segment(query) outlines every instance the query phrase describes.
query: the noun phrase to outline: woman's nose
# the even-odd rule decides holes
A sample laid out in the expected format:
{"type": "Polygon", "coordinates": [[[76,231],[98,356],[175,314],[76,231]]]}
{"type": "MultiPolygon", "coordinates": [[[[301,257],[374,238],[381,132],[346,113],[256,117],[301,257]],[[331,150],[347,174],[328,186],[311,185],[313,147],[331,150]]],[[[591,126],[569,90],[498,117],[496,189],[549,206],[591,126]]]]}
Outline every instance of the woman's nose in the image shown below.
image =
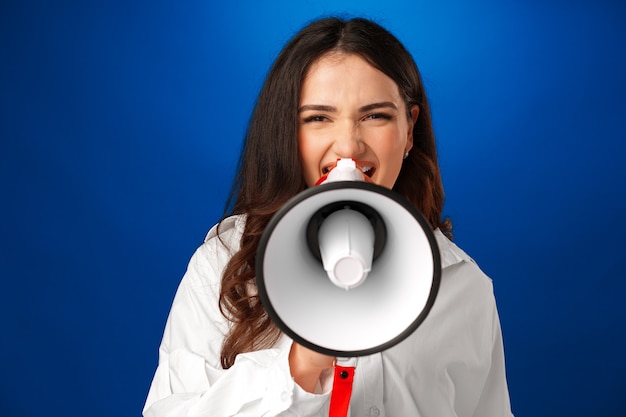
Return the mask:
{"type": "Polygon", "coordinates": [[[354,158],[358,156],[363,152],[365,147],[361,135],[359,127],[355,125],[346,123],[346,124],[338,128],[335,134],[333,148],[338,157],[343,158],[354,158]]]}

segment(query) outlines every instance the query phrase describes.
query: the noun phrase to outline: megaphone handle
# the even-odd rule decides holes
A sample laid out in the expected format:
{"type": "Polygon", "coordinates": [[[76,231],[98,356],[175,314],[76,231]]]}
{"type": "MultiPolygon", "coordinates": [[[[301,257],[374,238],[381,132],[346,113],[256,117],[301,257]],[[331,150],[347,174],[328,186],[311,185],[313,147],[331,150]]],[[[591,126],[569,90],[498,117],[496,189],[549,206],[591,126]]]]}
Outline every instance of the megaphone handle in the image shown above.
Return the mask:
{"type": "Polygon", "coordinates": [[[333,388],[331,392],[329,412],[329,417],[346,417],[347,415],[351,397],[355,368],[355,366],[342,366],[335,363],[334,370],[333,388]]]}

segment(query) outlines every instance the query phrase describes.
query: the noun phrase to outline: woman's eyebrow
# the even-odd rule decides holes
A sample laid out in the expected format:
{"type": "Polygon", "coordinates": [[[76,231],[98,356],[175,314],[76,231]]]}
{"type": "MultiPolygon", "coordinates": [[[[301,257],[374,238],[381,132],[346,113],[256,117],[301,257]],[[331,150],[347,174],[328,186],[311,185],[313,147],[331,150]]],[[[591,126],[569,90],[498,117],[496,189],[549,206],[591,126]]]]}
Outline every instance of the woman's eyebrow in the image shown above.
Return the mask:
{"type": "Polygon", "coordinates": [[[306,111],[317,111],[332,112],[336,112],[337,110],[335,107],[326,105],[318,105],[312,104],[310,105],[305,105],[301,106],[298,110],[299,113],[306,111]]]}
{"type": "MultiPolygon", "coordinates": [[[[367,112],[375,109],[384,108],[391,108],[397,111],[397,105],[392,102],[387,101],[385,102],[378,102],[366,105],[359,108],[359,112],[367,112]]],[[[299,114],[305,111],[313,111],[336,112],[337,110],[335,107],[327,105],[310,104],[301,106],[298,110],[299,114]]]]}
{"type": "Polygon", "coordinates": [[[377,109],[382,108],[391,108],[395,110],[397,110],[397,105],[392,102],[387,101],[385,102],[379,102],[366,105],[359,108],[359,112],[366,112],[377,109]]]}

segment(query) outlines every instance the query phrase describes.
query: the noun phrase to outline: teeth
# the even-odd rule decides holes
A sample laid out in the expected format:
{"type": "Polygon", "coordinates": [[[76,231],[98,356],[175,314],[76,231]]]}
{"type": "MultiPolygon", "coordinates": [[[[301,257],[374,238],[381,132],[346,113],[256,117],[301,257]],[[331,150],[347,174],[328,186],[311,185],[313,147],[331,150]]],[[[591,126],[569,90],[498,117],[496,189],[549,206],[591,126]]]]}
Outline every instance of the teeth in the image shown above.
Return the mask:
{"type": "MultiPolygon", "coordinates": [[[[371,166],[363,166],[361,167],[357,167],[364,173],[366,173],[372,170],[374,168],[371,166]]],[[[322,170],[322,175],[324,175],[330,172],[334,167],[335,166],[327,166],[329,167],[324,167],[322,170]]]]}

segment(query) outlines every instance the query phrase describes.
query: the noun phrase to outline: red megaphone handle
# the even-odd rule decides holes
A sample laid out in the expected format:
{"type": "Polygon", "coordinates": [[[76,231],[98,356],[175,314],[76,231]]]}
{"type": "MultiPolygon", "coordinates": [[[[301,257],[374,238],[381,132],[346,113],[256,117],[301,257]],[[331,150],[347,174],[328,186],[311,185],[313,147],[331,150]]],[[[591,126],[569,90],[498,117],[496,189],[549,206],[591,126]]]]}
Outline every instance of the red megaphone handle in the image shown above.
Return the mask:
{"type": "Polygon", "coordinates": [[[329,417],[346,417],[348,412],[352,390],[355,368],[354,366],[348,367],[335,365],[334,370],[333,388],[331,392],[329,413],[329,417]]]}

